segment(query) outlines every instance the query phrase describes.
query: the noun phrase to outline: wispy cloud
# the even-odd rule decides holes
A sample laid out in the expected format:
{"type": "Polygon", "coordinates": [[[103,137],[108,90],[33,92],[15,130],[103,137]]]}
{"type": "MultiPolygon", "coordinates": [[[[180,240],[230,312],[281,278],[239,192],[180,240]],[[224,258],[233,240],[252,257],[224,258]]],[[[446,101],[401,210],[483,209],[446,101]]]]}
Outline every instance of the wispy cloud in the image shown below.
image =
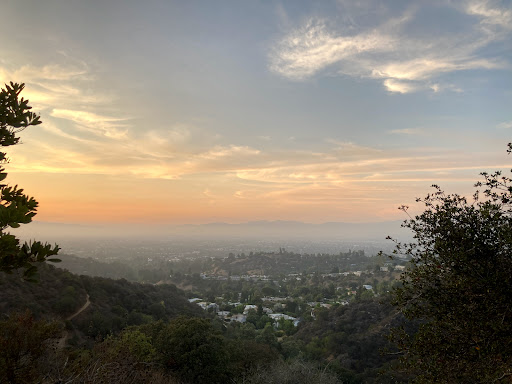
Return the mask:
{"type": "Polygon", "coordinates": [[[333,64],[347,61],[363,53],[376,52],[390,50],[394,43],[394,39],[388,36],[372,32],[350,37],[337,36],[329,30],[325,22],[321,20],[310,20],[306,25],[288,35],[281,41],[272,54],[270,68],[275,72],[290,78],[301,79],[309,77],[333,64]]]}
{"type": "Polygon", "coordinates": [[[24,97],[29,99],[33,107],[39,111],[58,106],[61,108],[75,108],[79,105],[81,106],[92,105],[96,106],[111,101],[113,96],[91,91],[90,84],[95,81],[90,69],[84,61],[68,59],[63,62],[58,64],[50,64],[41,66],[29,65],[24,65],[20,66],[15,64],[0,66],[0,83],[6,83],[12,81],[26,84],[26,88],[24,92],[24,97]]]}
{"type": "Polygon", "coordinates": [[[512,120],[508,121],[506,121],[501,123],[497,125],[498,128],[503,129],[508,129],[512,128],[512,120]]]}
{"type": "Polygon", "coordinates": [[[228,147],[222,146],[217,146],[206,152],[199,155],[199,157],[209,160],[213,160],[221,158],[232,157],[238,157],[258,155],[260,152],[259,150],[251,148],[247,146],[238,146],[232,145],[228,147]]]}
{"type": "Polygon", "coordinates": [[[412,92],[418,89],[418,85],[413,83],[400,80],[398,80],[391,78],[387,78],[389,79],[384,80],[383,84],[389,92],[396,93],[407,93],[412,92]]]}
{"type": "Polygon", "coordinates": [[[69,120],[77,124],[87,130],[95,134],[103,135],[110,138],[120,138],[126,135],[126,130],[122,128],[126,126],[125,122],[129,119],[123,118],[115,118],[106,116],[102,116],[91,112],[77,110],[53,109],[50,115],[53,117],[69,120]]]}
{"type": "MultiPolygon", "coordinates": [[[[439,80],[432,84],[432,79],[437,79],[442,75],[464,70],[484,69],[488,70],[507,67],[508,63],[499,57],[485,57],[480,54],[481,49],[501,41],[511,38],[512,11],[488,1],[471,1],[462,6],[456,6],[460,17],[464,19],[466,29],[462,32],[447,29],[431,35],[423,35],[415,32],[415,23],[421,23],[421,11],[411,6],[398,16],[390,17],[390,12],[384,12],[377,24],[367,28],[362,27],[346,15],[342,21],[351,25],[341,25],[329,19],[313,19],[286,34],[271,50],[269,67],[273,72],[293,80],[303,80],[327,71],[330,75],[338,73],[346,75],[380,80],[389,92],[398,93],[407,93],[429,89],[436,92],[444,89],[453,90],[458,89],[450,84],[444,84],[439,80]]],[[[354,6],[347,6],[346,13],[354,10],[354,6]]],[[[455,8],[447,3],[446,7],[455,8]]],[[[431,7],[439,7],[438,3],[431,7]]]]}
{"type": "Polygon", "coordinates": [[[503,7],[501,7],[499,1],[481,0],[476,1],[472,0],[467,2],[465,9],[468,14],[475,15],[481,17],[481,24],[486,25],[493,25],[502,27],[506,29],[512,29],[512,9],[503,7]]]}
{"type": "Polygon", "coordinates": [[[424,134],[424,131],[422,129],[416,128],[406,128],[404,129],[396,129],[389,131],[390,134],[394,134],[411,135],[420,135],[424,134]]]}

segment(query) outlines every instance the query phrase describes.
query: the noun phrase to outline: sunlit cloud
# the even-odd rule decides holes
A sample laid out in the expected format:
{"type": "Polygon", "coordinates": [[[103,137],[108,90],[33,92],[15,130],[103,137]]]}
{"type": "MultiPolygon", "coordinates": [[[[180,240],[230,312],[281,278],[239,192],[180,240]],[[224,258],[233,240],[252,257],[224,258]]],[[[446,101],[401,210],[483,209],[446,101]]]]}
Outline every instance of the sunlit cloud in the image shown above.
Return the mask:
{"type": "Polygon", "coordinates": [[[477,1],[468,1],[466,5],[466,10],[468,14],[479,16],[481,17],[481,23],[489,25],[497,25],[506,29],[512,29],[512,11],[510,8],[500,7],[499,1],[479,0],[477,1]]]}
{"type": "Polygon", "coordinates": [[[211,189],[206,188],[208,189],[206,189],[203,191],[203,195],[209,198],[211,198],[215,197],[210,190],[211,189]]]}
{"type": "MultiPolygon", "coordinates": [[[[349,18],[344,18],[345,25],[336,24],[328,19],[312,19],[285,35],[271,50],[269,67],[273,72],[293,80],[303,80],[321,74],[326,70],[330,75],[337,74],[380,80],[389,92],[402,94],[428,89],[438,92],[445,89],[459,91],[458,87],[430,82],[444,74],[477,69],[490,70],[508,67],[508,63],[495,57],[484,57],[479,54],[480,50],[492,44],[511,38],[512,13],[510,9],[501,8],[488,1],[471,2],[462,7],[456,6],[462,16],[473,16],[473,20],[466,20],[468,31],[464,34],[455,34],[448,29],[443,36],[433,36],[415,35],[410,33],[421,14],[413,5],[397,17],[387,19],[383,17],[378,25],[365,29],[349,18]],[[500,30],[489,30],[488,25],[498,26],[500,30]]],[[[444,5],[453,9],[454,5],[444,5]]],[[[349,5],[350,9],[357,5],[349,5]]]]}
{"type": "Polygon", "coordinates": [[[328,30],[327,25],[322,21],[311,20],[305,26],[285,37],[276,48],[271,57],[271,70],[289,78],[302,79],[309,77],[332,64],[341,62],[366,52],[384,52],[390,49],[396,42],[390,37],[373,32],[352,37],[337,36],[328,30]]]}
{"type": "Polygon", "coordinates": [[[357,144],[350,141],[343,141],[331,139],[327,139],[326,142],[332,145],[332,147],[338,156],[349,157],[362,157],[369,158],[377,156],[383,151],[370,147],[357,144]]]}
{"type": "Polygon", "coordinates": [[[82,62],[80,66],[74,65],[65,66],[60,64],[51,64],[42,66],[24,65],[13,70],[2,68],[0,70],[1,81],[9,81],[31,83],[39,85],[46,85],[50,81],[67,81],[82,77],[87,75],[88,72],[86,64],[82,62]]]}
{"type": "Polygon", "coordinates": [[[126,135],[125,125],[124,122],[128,120],[99,115],[94,113],[84,111],[60,109],[53,109],[50,115],[53,117],[69,120],[73,122],[95,134],[99,134],[111,138],[120,138],[126,135]]]}
{"type": "Polygon", "coordinates": [[[232,145],[228,147],[218,146],[204,153],[199,155],[199,157],[210,160],[214,160],[220,158],[231,157],[236,156],[257,155],[261,152],[259,150],[251,148],[247,146],[238,146],[232,145]]]}
{"type": "Polygon", "coordinates": [[[88,139],[78,135],[74,135],[61,129],[55,125],[53,121],[45,121],[41,128],[45,131],[54,136],[64,139],[75,141],[80,143],[91,144],[95,142],[88,139]]]}
{"type": "Polygon", "coordinates": [[[20,66],[12,65],[10,67],[5,65],[0,66],[0,83],[6,83],[11,81],[26,84],[26,88],[23,94],[25,98],[30,100],[30,104],[37,110],[41,110],[58,106],[61,108],[68,108],[72,109],[78,105],[99,105],[113,100],[112,96],[91,91],[89,86],[94,79],[90,69],[85,62],[69,59],[65,63],[42,65],[44,66],[24,65],[20,66]]]}
{"type": "Polygon", "coordinates": [[[245,195],[244,191],[241,191],[240,190],[236,191],[233,195],[235,197],[239,199],[243,199],[245,196],[245,195]]]}
{"type": "Polygon", "coordinates": [[[412,83],[393,79],[386,79],[383,84],[388,91],[394,93],[407,93],[412,92],[418,89],[418,86],[412,83]]]}

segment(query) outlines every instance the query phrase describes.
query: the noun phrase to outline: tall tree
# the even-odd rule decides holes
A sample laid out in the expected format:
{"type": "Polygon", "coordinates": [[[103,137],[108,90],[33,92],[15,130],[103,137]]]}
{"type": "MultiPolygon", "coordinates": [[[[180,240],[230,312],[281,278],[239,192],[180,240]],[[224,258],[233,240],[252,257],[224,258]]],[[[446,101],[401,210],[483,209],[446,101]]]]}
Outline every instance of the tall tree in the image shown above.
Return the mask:
{"type": "MultiPolygon", "coordinates": [[[[22,189],[2,183],[0,187],[0,271],[10,273],[18,268],[23,270],[23,276],[31,281],[37,269],[34,263],[47,261],[60,261],[48,258],[58,253],[59,247],[35,241],[30,243],[21,244],[17,237],[5,231],[9,228],[17,228],[22,224],[30,223],[36,214],[38,204],[35,199],[24,194],[22,189]]],[[[27,100],[19,97],[24,88],[24,84],[11,83],[0,91],[0,146],[5,147],[18,144],[20,139],[18,133],[29,126],[41,124],[40,116],[32,112],[27,100]]],[[[4,166],[0,166],[0,183],[7,177],[4,166]]],[[[0,151],[0,163],[9,162],[5,152],[0,151]]]]}
{"type": "Polygon", "coordinates": [[[404,331],[395,333],[394,338],[404,355],[402,360],[406,368],[417,374],[416,383],[479,383],[512,382],[512,179],[497,172],[493,174],[483,173],[484,181],[477,183],[476,187],[484,187],[483,192],[476,192],[472,200],[457,194],[446,194],[436,185],[434,192],[419,200],[427,207],[423,213],[406,221],[403,225],[413,231],[415,241],[408,244],[397,243],[396,253],[410,255],[412,265],[401,277],[401,286],[394,290],[395,303],[407,318],[419,321],[419,331],[412,335],[404,331]]]}

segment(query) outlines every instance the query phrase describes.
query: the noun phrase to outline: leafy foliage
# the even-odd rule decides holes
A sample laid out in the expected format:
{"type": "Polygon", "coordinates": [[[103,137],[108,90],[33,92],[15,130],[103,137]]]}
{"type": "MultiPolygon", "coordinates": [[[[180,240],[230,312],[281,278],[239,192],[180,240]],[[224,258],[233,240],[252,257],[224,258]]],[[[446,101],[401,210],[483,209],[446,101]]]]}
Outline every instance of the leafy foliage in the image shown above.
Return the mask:
{"type": "Polygon", "coordinates": [[[269,368],[266,367],[258,369],[250,375],[236,382],[242,384],[336,384],[340,383],[334,374],[325,370],[319,369],[314,363],[296,360],[288,364],[281,361],[276,362],[269,368]]]}
{"type": "Polygon", "coordinates": [[[0,275],[0,314],[29,309],[37,319],[50,317],[57,318],[64,318],[78,310],[85,302],[88,293],[92,304],[82,313],[71,321],[68,326],[80,340],[87,336],[93,339],[98,338],[102,339],[111,334],[117,334],[129,325],[138,325],[160,319],[166,320],[181,315],[204,316],[204,312],[199,306],[189,303],[183,292],[172,285],[163,285],[155,286],[128,282],[124,280],[116,280],[78,276],[49,264],[39,266],[39,284],[29,284],[12,274],[0,275]]]}
{"type": "Polygon", "coordinates": [[[91,350],[78,350],[65,354],[66,358],[61,358],[49,365],[43,378],[39,382],[46,384],[60,383],[79,384],[107,383],[114,384],[180,384],[181,382],[164,371],[163,367],[153,361],[155,351],[151,344],[149,338],[136,329],[128,329],[118,336],[111,336],[101,342],[97,342],[91,350]]]}
{"type": "Polygon", "coordinates": [[[35,378],[39,377],[41,368],[41,360],[44,355],[49,353],[51,348],[51,344],[60,332],[60,325],[55,322],[48,322],[44,320],[36,321],[28,311],[21,313],[16,313],[12,314],[4,320],[0,320],[0,378],[4,378],[9,383],[23,383],[34,382],[35,378]]]}
{"type": "MultiPolygon", "coordinates": [[[[10,273],[17,268],[24,268],[24,278],[32,280],[37,269],[32,263],[48,261],[60,261],[56,259],[47,259],[60,251],[58,247],[38,242],[26,243],[21,246],[18,239],[12,234],[5,232],[7,228],[17,228],[22,224],[30,223],[36,214],[38,204],[35,199],[24,194],[22,189],[4,184],[0,184],[0,271],[10,273]]],[[[18,144],[20,139],[16,134],[28,126],[41,124],[40,117],[31,111],[27,100],[18,98],[25,85],[12,83],[0,91],[0,146],[4,147],[18,144]]],[[[8,176],[4,167],[0,167],[0,183],[8,176]]],[[[7,162],[6,152],[0,152],[0,162],[7,162]]]]}
{"type": "Polygon", "coordinates": [[[38,271],[39,284],[27,284],[27,282],[19,278],[14,274],[0,274],[0,314],[6,314],[12,311],[22,312],[28,309],[37,319],[48,317],[64,317],[74,312],[84,304],[87,294],[79,277],[68,272],[54,267],[53,265],[48,264],[46,265],[41,265],[38,271]]]}
{"type": "Polygon", "coordinates": [[[435,191],[419,201],[425,204],[426,210],[421,214],[405,222],[404,226],[413,230],[415,241],[409,244],[397,243],[396,253],[406,254],[412,257],[410,269],[401,277],[402,285],[394,291],[395,304],[408,319],[420,319],[422,323],[418,332],[412,336],[402,330],[397,330],[393,337],[404,354],[403,361],[406,368],[418,374],[416,383],[487,383],[509,380],[512,376],[512,266],[512,179],[497,172],[491,175],[484,173],[484,181],[475,185],[485,187],[483,193],[476,192],[472,201],[457,194],[446,195],[437,185],[435,191]]]}
{"type": "Polygon", "coordinates": [[[329,368],[337,373],[344,383],[393,383],[408,382],[406,378],[396,372],[391,372],[391,365],[395,362],[396,356],[392,354],[383,353],[383,351],[395,351],[392,345],[387,341],[385,336],[389,333],[391,328],[399,325],[399,315],[386,296],[380,300],[375,299],[357,301],[349,304],[321,310],[322,318],[317,315],[315,321],[302,324],[296,334],[284,340],[295,340],[305,359],[318,362],[328,362],[329,368]]]}
{"type": "Polygon", "coordinates": [[[228,356],[224,339],[220,333],[214,330],[209,320],[196,318],[178,317],[160,328],[154,338],[161,357],[161,363],[171,371],[178,373],[179,377],[189,382],[201,383],[205,382],[218,383],[226,382],[228,377],[228,356]]]}

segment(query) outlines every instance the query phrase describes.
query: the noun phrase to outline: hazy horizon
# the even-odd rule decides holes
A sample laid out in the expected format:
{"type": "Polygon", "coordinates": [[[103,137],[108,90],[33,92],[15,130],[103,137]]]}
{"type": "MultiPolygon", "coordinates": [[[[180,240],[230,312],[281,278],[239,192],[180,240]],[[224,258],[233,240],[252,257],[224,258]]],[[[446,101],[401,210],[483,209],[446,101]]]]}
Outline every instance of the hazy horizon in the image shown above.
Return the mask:
{"type": "Polygon", "coordinates": [[[195,238],[199,239],[216,238],[225,240],[231,238],[236,239],[273,240],[280,239],[284,240],[327,241],[339,240],[344,241],[354,240],[363,241],[371,241],[380,240],[384,242],[387,236],[399,236],[403,238],[407,237],[408,231],[400,227],[401,221],[391,221],[368,223],[358,223],[332,222],[316,224],[293,221],[258,221],[238,223],[215,223],[199,224],[165,225],[158,224],[146,225],[127,223],[123,224],[109,223],[84,224],[52,223],[35,221],[28,225],[22,225],[19,229],[9,230],[24,240],[36,239],[63,240],[69,239],[90,238],[149,239],[180,239],[195,238]]]}

